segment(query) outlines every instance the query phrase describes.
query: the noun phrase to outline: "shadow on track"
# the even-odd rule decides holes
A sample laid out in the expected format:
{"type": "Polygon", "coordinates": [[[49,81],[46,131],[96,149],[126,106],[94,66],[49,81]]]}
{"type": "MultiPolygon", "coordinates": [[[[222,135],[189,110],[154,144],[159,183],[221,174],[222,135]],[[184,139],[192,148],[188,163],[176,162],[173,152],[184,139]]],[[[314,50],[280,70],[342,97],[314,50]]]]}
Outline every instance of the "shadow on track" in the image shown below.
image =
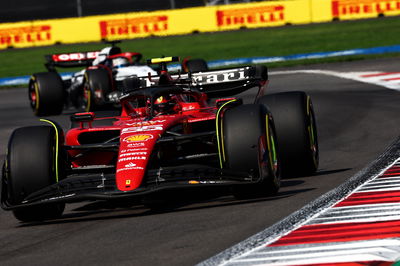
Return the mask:
{"type": "Polygon", "coordinates": [[[273,201],[288,197],[314,189],[313,187],[308,189],[300,189],[278,193],[278,195],[271,197],[266,197],[244,200],[238,200],[230,196],[220,197],[216,199],[200,200],[192,197],[178,202],[170,202],[161,208],[150,208],[142,205],[138,206],[134,206],[127,208],[121,208],[114,206],[108,202],[102,201],[96,201],[72,210],[74,212],[65,214],[60,219],[41,222],[28,223],[19,225],[19,227],[27,227],[56,224],[63,224],[85,222],[108,220],[130,218],[143,216],[160,215],[165,213],[176,212],[174,213],[214,208],[229,206],[242,205],[261,202],[273,201]],[[193,204],[198,205],[202,206],[187,206],[193,204]]]}

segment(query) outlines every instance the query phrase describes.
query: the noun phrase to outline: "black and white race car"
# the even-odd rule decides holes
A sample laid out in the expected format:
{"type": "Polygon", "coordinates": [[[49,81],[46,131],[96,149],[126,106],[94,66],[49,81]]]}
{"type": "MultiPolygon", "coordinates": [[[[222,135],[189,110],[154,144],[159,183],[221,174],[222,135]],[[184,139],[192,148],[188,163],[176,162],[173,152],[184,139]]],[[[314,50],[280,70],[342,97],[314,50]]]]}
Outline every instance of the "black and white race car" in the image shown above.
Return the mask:
{"type": "MultiPolygon", "coordinates": [[[[45,55],[46,61],[45,65],[49,72],[34,73],[29,80],[28,91],[30,105],[35,115],[40,116],[59,115],[66,108],[74,108],[80,111],[93,111],[106,108],[112,108],[117,105],[119,95],[125,79],[132,76],[143,77],[157,75],[157,71],[149,66],[140,63],[143,54],[132,52],[122,52],[120,48],[113,43],[112,46],[104,48],[100,51],[64,53],[60,54],[45,55]],[[71,77],[64,78],[57,72],[56,68],[68,68],[71,67],[86,67],[80,71],[73,73],[71,77]]],[[[208,70],[207,63],[201,59],[192,59],[183,61],[182,67],[183,71],[190,71],[195,72],[208,70]]]]}

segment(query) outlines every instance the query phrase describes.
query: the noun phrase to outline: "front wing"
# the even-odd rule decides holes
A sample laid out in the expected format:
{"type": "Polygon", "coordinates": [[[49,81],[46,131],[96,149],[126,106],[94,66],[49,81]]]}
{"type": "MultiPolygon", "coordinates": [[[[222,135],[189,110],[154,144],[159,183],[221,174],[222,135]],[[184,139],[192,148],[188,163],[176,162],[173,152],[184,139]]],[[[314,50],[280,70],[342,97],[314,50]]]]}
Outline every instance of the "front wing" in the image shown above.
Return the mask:
{"type": "Polygon", "coordinates": [[[70,176],[53,185],[46,187],[27,196],[21,204],[15,205],[10,205],[2,192],[1,207],[6,210],[9,210],[37,205],[53,203],[67,203],[78,202],[88,200],[140,200],[145,196],[163,191],[194,188],[198,189],[214,186],[231,186],[249,184],[254,184],[260,182],[259,178],[255,178],[245,173],[240,173],[222,169],[199,165],[184,165],[186,166],[169,167],[158,169],[152,169],[147,171],[146,183],[137,189],[132,191],[121,191],[117,189],[115,181],[115,174],[104,174],[100,173],[90,174],[81,174],[70,176]]]}

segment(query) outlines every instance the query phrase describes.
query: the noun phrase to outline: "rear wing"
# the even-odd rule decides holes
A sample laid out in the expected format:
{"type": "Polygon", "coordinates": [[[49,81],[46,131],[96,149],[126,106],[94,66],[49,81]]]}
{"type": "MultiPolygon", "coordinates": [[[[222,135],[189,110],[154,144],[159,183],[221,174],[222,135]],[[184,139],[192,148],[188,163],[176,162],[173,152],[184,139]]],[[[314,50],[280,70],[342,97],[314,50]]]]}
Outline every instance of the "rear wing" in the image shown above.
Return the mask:
{"type": "MultiPolygon", "coordinates": [[[[174,85],[186,86],[189,88],[195,88],[211,97],[224,97],[234,95],[254,87],[261,87],[268,81],[268,71],[266,66],[247,66],[245,67],[224,69],[220,70],[208,71],[194,73],[178,74],[171,75],[174,85]]],[[[124,91],[131,91],[135,89],[153,86],[154,85],[160,85],[159,80],[160,76],[152,76],[150,77],[133,77],[137,81],[133,83],[125,82],[124,91]],[[136,84],[132,86],[127,84],[136,84]]]]}
{"type": "Polygon", "coordinates": [[[253,87],[258,87],[263,85],[268,79],[268,74],[267,67],[263,66],[245,66],[247,67],[225,69],[221,70],[185,74],[190,81],[191,79],[190,85],[199,89],[200,91],[205,93],[212,97],[223,97],[237,94],[253,87]]]}
{"type": "Polygon", "coordinates": [[[64,53],[48,55],[45,55],[46,62],[45,64],[46,68],[50,71],[55,71],[55,67],[69,68],[70,67],[85,67],[90,66],[95,59],[96,59],[100,52],[98,51],[91,51],[87,52],[64,53]]]}

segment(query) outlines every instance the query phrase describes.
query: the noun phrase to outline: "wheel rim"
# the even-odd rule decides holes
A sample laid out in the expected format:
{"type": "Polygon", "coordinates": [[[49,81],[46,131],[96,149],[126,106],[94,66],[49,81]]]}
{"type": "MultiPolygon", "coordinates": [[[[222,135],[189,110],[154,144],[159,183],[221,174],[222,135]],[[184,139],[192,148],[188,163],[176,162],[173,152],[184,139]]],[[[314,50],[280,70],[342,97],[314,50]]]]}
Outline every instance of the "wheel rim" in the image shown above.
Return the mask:
{"type": "Polygon", "coordinates": [[[83,88],[82,93],[80,97],[81,107],[84,111],[89,112],[91,107],[91,91],[88,83],[86,82],[85,81],[83,88]]]}
{"type": "MultiPolygon", "coordinates": [[[[279,182],[279,165],[277,151],[274,131],[273,131],[271,126],[271,122],[270,121],[267,125],[268,134],[267,137],[268,151],[270,167],[273,176],[275,180],[275,182],[279,182]]],[[[267,117],[267,121],[269,121],[268,115],[267,117]]]]}
{"type": "Polygon", "coordinates": [[[261,171],[262,175],[271,175],[275,183],[279,183],[279,164],[276,146],[276,141],[274,132],[272,128],[271,123],[269,116],[266,116],[266,134],[260,138],[260,149],[263,168],[261,166],[262,170],[266,166],[267,169],[261,171]]]}
{"type": "Polygon", "coordinates": [[[89,112],[90,111],[91,103],[91,93],[90,89],[85,88],[84,93],[84,102],[85,106],[84,107],[86,112],[89,112]]]}
{"type": "Polygon", "coordinates": [[[278,172],[278,161],[277,154],[276,150],[275,141],[274,135],[270,127],[269,141],[270,147],[270,153],[269,151],[270,156],[270,160],[271,168],[273,171],[275,176],[277,176],[278,172]]]}
{"type": "Polygon", "coordinates": [[[317,167],[318,165],[318,145],[316,127],[313,109],[310,99],[310,97],[307,98],[308,102],[308,108],[307,112],[309,120],[308,131],[310,147],[310,150],[312,155],[314,166],[317,167]]]}
{"type": "Polygon", "coordinates": [[[32,82],[29,86],[29,97],[31,108],[37,110],[39,107],[39,97],[37,85],[35,82],[32,82]]]}

